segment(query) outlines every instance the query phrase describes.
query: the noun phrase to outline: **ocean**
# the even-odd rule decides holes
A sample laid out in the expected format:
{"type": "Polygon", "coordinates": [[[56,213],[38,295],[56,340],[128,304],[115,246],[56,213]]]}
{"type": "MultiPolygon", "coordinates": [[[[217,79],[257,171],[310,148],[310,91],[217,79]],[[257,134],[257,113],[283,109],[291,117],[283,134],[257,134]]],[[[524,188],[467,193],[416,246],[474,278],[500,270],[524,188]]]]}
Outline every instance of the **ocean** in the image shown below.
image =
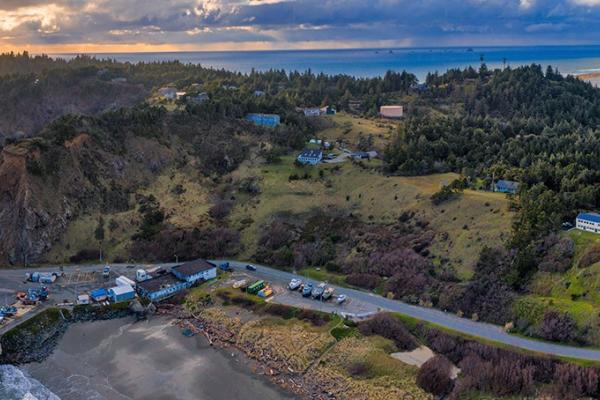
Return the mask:
{"type": "Polygon", "coordinates": [[[224,350],[209,345],[204,336],[186,337],[177,326],[172,325],[171,320],[156,316],[149,320],[137,322],[130,318],[72,324],[49,357],[41,363],[34,363],[18,366],[0,365],[0,400],[129,400],[133,399],[156,400],[210,400],[217,399],[240,400],[252,399],[271,400],[292,400],[296,398],[272,383],[266,378],[253,373],[253,363],[233,349],[224,350]]]}
{"type": "MultiPolygon", "coordinates": [[[[517,66],[535,63],[545,66],[551,65],[564,74],[576,74],[600,71],[600,46],[527,46],[483,47],[413,48],[318,50],[276,51],[181,52],[153,53],[100,53],[92,55],[102,58],[109,58],[124,62],[144,62],[178,60],[184,63],[200,64],[204,66],[247,73],[253,69],[261,71],[275,69],[321,72],[329,74],[345,74],[361,77],[381,76],[388,70],[404,70],[414,73],[420,80],[424,79],[428,72],[443,72],[450,68],[479,67],[481,56],[490,67],[517,66]]],[[[74,54],[52,54],[56,57],[73,58],[74,54]]]]}

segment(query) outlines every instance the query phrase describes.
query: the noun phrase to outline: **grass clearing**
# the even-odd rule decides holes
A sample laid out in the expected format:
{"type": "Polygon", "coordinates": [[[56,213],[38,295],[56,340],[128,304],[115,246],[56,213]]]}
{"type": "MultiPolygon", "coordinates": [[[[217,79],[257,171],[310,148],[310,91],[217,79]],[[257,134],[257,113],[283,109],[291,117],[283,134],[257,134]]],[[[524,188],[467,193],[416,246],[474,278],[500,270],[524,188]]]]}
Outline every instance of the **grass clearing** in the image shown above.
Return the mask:
{"type": "Polygon", "coordinates": [[[318,133],[318,137],[331,142],[338,140],[343,140],[352,145],[356,145],[361,135],[365,137],[372,135],[373,139],[373,146],[377,151],[382,151],[398,128],[399,122],[388,120],[369,119],[356,116],[342,112],[332,116],[324,117],[331,120],[335,126],[324,130],[318,133]]]}

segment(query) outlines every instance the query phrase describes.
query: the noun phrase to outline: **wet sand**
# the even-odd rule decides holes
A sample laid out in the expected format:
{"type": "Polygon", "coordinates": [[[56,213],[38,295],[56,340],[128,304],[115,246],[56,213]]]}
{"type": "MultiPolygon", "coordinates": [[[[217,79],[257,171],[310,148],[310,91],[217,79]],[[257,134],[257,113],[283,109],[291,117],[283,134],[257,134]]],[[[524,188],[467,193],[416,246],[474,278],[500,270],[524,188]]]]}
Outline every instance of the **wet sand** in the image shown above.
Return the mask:
{"type": "Polygon", "coordinates": [[[125,319],[76,324],[71,326],[52,355],[41,364],[30,364],[23,367],[29,374],[50,389],[63,400],[96,399],[123,400],[127,399],[164,400],[238,400],[259,399],[272,400],[293,399],[294,397],[261,377],[252,374],[250,366],[244,358],[209,346],[205,338],[200,335],[189,337],[182,335],[180,328],[173,326],[165,318],[155,318],[149,321],[135,322],[125,319]]]}

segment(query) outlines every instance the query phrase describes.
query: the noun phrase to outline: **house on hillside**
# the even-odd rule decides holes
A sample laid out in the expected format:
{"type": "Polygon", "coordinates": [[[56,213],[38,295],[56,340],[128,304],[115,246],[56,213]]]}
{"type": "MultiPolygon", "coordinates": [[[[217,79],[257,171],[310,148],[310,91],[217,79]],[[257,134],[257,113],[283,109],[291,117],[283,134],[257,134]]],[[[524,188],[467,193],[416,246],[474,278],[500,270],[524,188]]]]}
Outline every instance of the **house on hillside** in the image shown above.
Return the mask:
{"type": "Polygon", "coordinates": [[[177,97],[177,89],[173,87],[163,87],[159,89],[158,88],[157,94],[161,97],[168,100],[175,100],[177,97]]]}
{"type": "Polygon", "coordinates": [[[381,106],[380,109],[380,116],[384,118],[395,119],[403,118],[404,114],[403,106],[399,105],[390,105],[388,106],[381,106]]]}
{"type": "Polygon", "coordinates": [[[257,125],[261,126],[274,127],[278,126],[280,123],[280,116],[275,114],[267,114],[253,113],[246,116],[246,120],[250,121],[257,125]]]}
{"type": "Polygon", "coordinates": [[[600,233],[600,214],[591,212],[593,213],[581,213],[577,215],[576,222],[576,228],[585,231],[591,232],[596,234],[600,233]]]}
{"type": "Polygon", "coordinates": [[[297,158],[298,162],[305,165],[316,165],[322,161],[323,157],[323,152],[319,149],[305,149],[297,158]]]}
{"type": "Polygon", "coordinates": [[[171,269],[172,274],[177,278],[183,281],[193,284],[201,280],[208,280],[216,278],[217,274],[217,266],[203,259],[192,261],[176,266],[171,269]]]}
{"type": "Polygon", "coordinates": [[[519,187],[519,183],[513,181],[505,180],[499,180],[493,184],[493,191],[496,192],[512,194],[516,194],[518,191],[519,187]]]}
{"type": "Polygon", "coordinates": [[[321,109],[317,107],[305,107],[307,108],[303,108],[302,111],[306,117],[317,117],[321,115],[321,109]]]}

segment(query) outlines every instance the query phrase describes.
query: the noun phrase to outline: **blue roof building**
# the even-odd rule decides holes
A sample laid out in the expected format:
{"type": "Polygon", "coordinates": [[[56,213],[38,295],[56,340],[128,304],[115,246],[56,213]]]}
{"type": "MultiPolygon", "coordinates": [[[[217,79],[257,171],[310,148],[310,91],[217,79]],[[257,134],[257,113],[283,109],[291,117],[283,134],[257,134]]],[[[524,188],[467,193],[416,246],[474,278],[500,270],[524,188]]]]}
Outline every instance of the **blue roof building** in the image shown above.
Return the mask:
{"type": "Polygon", "coordinates": [[[507,193],[511,194],[515,194],[518,192],[519,184],[519,183],[513,181],[503,180],[498,180],[494,185],[494,192],[507,193]]]}
{"type": "Polygon", "coordinates": [[[93,290],[90,292],[90,296],[94,301],[98,302],[105,301],[108,297],[108,293],[106,289],[104,288],[100,288],[93,290]]]}
{"type": "Polygon", "coordinates": [[[189,282],[180,280],[171,274],[168,274],[140,282],[137,284],[136,289],[140,295],[152,301],[157,301],[168,297],[179,291],[189,288],[192,284],[189,282]]]}
{"type": "Polygon", "coordinates": [[[275,127],[280,124],[280,116],[275,114],[266,114],[255,113],[246,115],[246,120],[247,120],[255,124],[260,126],[275,127]]]}
{"type": "Polygon", "coordinates": [[[600,214],[594,213],[580,213],[576,219],[576,228],[582,230],[594,233],[600,233],[600,214]]]}
{"type": "Polygon", "coordinates": [[[305,149],[297,158],[298,162],[305,165],[316,165],[322,161],[323,156],[323,152],[319,149],[305,149]]]}

